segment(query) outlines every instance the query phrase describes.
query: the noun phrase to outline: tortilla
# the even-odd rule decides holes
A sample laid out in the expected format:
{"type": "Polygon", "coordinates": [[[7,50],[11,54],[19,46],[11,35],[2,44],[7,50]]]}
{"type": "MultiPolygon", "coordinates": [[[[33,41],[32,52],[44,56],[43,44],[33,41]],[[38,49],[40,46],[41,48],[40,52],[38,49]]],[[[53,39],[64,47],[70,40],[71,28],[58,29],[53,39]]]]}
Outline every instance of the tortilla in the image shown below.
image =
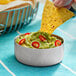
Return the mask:
{"type": "Polygon", "coordinates": [[[51,1],[47,0],[46,1],[43,12],[42,17],[42,21],[40,31],[45,32],[52,34],[54,30],[62,24],[69,19],[74,16],[74,13],[65,8],[62,7],[62,8],[55,7],[53,3],[51,1]]]}

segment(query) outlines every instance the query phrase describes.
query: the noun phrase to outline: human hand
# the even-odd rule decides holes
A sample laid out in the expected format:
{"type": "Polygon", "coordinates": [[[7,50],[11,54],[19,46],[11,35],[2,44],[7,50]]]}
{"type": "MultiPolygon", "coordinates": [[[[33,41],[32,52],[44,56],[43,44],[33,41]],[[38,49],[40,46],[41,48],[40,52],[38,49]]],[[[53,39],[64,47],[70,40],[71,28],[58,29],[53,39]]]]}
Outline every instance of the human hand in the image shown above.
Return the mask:
{"type": "MultiPolygon", "coordinates": [[[[55,6],[60,7],[65,7],[69,9],[70,8],[72,3],[73,3],[73,0],[53,0],[53,1],[55,5],[55,6]]],[[[76,1],[76,0],[75,0],[75,1],[76,1]]]]}
{"type": "Polygon", "coordinates": [[[76,3],[76,0],[73,0],[74,3],[76,3]]]}

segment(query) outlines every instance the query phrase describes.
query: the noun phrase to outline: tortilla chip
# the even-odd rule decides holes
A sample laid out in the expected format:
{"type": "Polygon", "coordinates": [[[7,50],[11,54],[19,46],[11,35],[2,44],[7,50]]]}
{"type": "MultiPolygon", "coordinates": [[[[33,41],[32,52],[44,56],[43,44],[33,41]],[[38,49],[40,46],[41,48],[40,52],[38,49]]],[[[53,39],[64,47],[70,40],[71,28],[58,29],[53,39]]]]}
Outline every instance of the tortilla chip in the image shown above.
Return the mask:
{"type": "Polygon", "coordinates": [[[69,19],[74,16],[74,13],[65,8],[59,8],[55,7],[53,3],[51,1],[47,0],[45,5],[43,13],[42,18],[41,28],[40,31],[45,32],[52,34],[54,30],[62,24],[69,19]]]}

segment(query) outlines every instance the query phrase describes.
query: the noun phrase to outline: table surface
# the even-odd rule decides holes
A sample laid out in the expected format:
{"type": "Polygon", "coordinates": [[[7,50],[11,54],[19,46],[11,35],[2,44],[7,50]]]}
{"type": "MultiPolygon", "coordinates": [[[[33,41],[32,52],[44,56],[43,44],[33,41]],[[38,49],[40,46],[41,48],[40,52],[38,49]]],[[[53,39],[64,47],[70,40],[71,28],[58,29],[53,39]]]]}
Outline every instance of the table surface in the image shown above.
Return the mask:
{"type": "MultiPolygon", "coordinates": [[[[62,62],[62,63],[52,66],[46,67],[35,67],[29,66],[19,63],[16,59],[14,55],[14,39],[18,34],[19,33],[15,32],[3,35],[4,36],[0,36],[0,76],[76,76],[76,17],[74,17],[72,18],[63,24],[58,28],[54,31],[54,34],[58,35],[64,38],[65,41],[64,46],[64,58],[62,62]]],[[[40,28],[41,23],[41,19],[43,8],[43,4],[42,6],[40,3],[39,8],[36,19],[31,23],[28,25],[24,27],[19,31],[20,33],[33,32],[38,31],[40,28]]]]}

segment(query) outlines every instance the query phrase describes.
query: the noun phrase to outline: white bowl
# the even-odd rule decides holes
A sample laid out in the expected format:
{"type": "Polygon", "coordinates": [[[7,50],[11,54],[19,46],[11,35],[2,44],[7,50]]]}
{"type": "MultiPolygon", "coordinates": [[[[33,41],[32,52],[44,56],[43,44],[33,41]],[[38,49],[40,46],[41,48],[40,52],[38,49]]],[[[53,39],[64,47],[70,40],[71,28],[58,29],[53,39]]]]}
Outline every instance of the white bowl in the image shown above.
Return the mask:
{"type": "MultiPolygon", "coordinates": [[[[63,40],[63,41],[62,45],[54,48],[44,49],[37,49],[29,48],[21,46],[15,42],[15,55],[17,60],[22,63],[25,64],[33,66],[49,66],[54,65],[61,62],[63,58],[64,52],[64,40],[60,37],[56,35],[52,35],[59,38],[62,40],[63,40]]],[[[19,37],[18,35],[15,39],[14,42],[17,38],[18,37],[19,37]]]]}

